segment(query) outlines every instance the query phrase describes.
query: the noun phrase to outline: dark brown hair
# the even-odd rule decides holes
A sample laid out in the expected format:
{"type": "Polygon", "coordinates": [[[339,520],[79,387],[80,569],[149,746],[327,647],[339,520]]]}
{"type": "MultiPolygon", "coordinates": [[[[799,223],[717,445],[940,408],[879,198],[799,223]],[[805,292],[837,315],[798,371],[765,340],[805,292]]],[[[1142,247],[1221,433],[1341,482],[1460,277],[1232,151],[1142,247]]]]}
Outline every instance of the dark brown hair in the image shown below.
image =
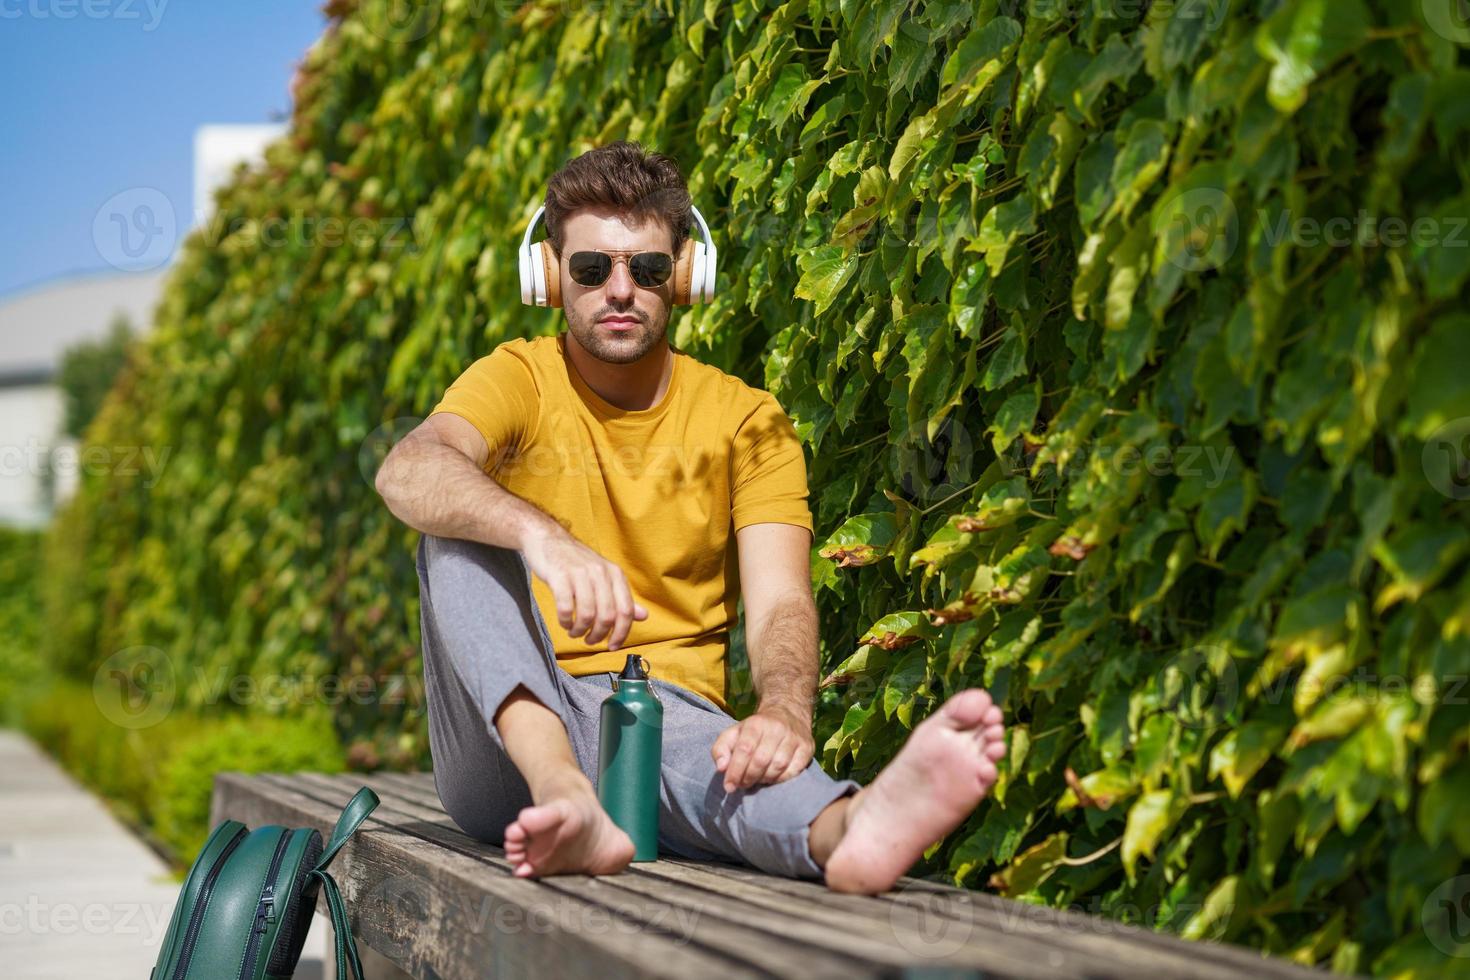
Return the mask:
{"type": "Polygon", "coordinates": [[[691,202],[686,183],[676,161],[670,156],[645,150],[639,143],[620,140],[590,150],[569,161],[549,179],[547,188],[544,217],[548,239],[557,257],[563,253],[565,220],[574,212],[588,207],[603,207],[630,214],[638,223],[653,218],[672,231],[674,256],[678,254],[689,234],[691,219],[691,202]]]}

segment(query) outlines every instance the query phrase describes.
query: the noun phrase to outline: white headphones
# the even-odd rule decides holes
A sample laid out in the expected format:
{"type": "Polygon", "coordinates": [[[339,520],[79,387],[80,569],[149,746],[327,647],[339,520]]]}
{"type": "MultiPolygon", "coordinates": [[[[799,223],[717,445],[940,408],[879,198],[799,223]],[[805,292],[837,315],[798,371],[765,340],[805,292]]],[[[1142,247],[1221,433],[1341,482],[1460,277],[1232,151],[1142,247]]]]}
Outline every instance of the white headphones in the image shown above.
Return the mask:
{"type": "MultiPolygon", "coordinates": [[[[676,258],[672,281],[674,288],[673,302],[677,305],[711,301],[715,293],[717,254],[708,227],[698,209],[690,208],[705,241],[697,242],[691,237],[687,237],[676,258]]],[[[519,267],[522,303],[529,305],[561,308],[559,266],[547,240],[530,243],[532,231],[545,210],[543,205],[534,214],[525,232],[519,251],[519,267]]]]}

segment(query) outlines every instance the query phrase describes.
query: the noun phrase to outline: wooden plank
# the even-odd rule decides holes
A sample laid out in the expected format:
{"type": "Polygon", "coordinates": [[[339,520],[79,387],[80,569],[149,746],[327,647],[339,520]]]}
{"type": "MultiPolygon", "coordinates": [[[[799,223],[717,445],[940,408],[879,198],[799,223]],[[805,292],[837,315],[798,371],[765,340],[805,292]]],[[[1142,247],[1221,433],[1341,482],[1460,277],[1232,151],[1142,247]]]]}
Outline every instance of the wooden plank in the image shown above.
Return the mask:
{"type": "MultiPolygon", "coordinates": [[[[917,960],[898,945],[851,933],[850,922],[820,923],[771,912],[730,899],[727,895],[636,875],[632,870],[611,876],[550,876],[540,880],[546,888],[585,895],[591,882],[600,900],[611,904],[636,903],[670,908],[679,922],[690,924],[689,940],[733,957],[744,958],[772,974],[841,978],[898,975],[917,960]]],[[[460,832],[438,806],[429,806],[401,795],[401,788],[374,775],[348,777],[375,788],[383,802],[378,811],[398,826],[408,826],[445,847],[471,854],[487,847],[460,832]]],[[[343,792],[339,777],[302,775],[293,782],[308,793],[315,789],[334,797],[343,792]]],[[[1023,977],[1056,975],[1036,972],[1031,961],[1016,958],[1005,975],[1023,977]]],[[[978,976],[979,962],[956,963],[954,976],[978,976]]]]}
{"type": "MultiPolygon", "coordinates": [[[[760,976],[762,971],[679,940],[677,932],[650,917],[622,915],[601,904],[513,877],[502,858],[499,866],[432,843],[375,815],[370,816],[333,862],[332,871],[341,886],[357,937],[415,976],[446,978],[547,975],[598,980],[616,977],[760,976]]],[[[300,792],[288,777],[223,773],[216,776],[211,815],[213,823],[228,817],[254,825],[314,826],[327,838],[352,792],[344,790],[324,800],[300,792]]]]}
{"type": "MultiPolygon", "coordinates": [[[[908,908],[876,928],[853,931],[854,918],[847,912],[832,912],[800,902],[751,902],[731,891],[728,880],[710,877],[703,881],[681,881],[677,875],[659,874],[663,861],[633,864],[625,873],[597,879],[630,892],[685,905],[695,910],[701,919],[726,923],[723,933],[710,941],[722,944],[734,941],[737,949],[771,945],[771,938],[784,936],[840,957],[857,957],[858,962],[844,966],[844,976],[886,966],[900,971],[917,965],[967,975],[982,971],[1014,976],[1076,975],[1091,964],[1049,945],[1020,938],[1017,942],[970,945],[936,942],[908,908]],[[768,935],[743,936],[747,928],[766,931],[768,935]]],[[[419,795],[416,790],[376,777],[367,777],[369,784],[403,813],[416,819],[449,821],[437,803],[415,802],[399,794],[419,795]]],[[[793,967],[788,951],[780,950],[771,968],[787,972],[793,967]]]]}
{"type": "MultiPolygon", "coordinates": [[[[893,890],[875,898],[835,893],[820,883],[772,876],[742,865],[663,858],[657,862],[637,864],[642,873],[719,890],[739,887],[742,900],[792,914],[811,914],[815,906],[846,917],[861,916],[895,930],[916,928],[933,949],[945,949],[969,936],[973,942],[993,943],[997,934],[1008,936],[1024,934],[1089,956],[1089,973],[1096,975],[1099,961],[1112,963],[1121,974],[1138,970],[1200,980],[1223,980],[1249,974],[1270,978],[1320,978],[1324,973],[1237,946],[1211,942],[1192,942],[1101,917],[1007,900],[997,896],[910,877],[901,878],[893,890]]],[[[431,774],[382,774],[388,784],[440,810],[431,774]]]]}

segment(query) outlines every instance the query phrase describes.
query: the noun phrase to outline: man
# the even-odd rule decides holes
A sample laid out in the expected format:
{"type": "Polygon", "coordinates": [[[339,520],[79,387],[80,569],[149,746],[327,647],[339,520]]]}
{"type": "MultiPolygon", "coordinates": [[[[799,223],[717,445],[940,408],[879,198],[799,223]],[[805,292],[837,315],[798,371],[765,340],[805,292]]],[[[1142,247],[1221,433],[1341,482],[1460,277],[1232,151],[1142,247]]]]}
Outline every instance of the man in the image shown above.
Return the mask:
{"type": "Polygon", "coordinates": [[[423,533],[418,552],[427,701],[436,786],[447,812],[468,835],[503,846],[517,876],[617,873],[633,858],[632,840],[601,810],[595,790],[599,709],[628,653],[644,655],[665,709],[660,810],[660,850],[690,858],[739,860],[775,874],[823,879],[835,890],[870,893],[887,890],[927,848],[965,820],[993,783],[1004,746],[1000,711],[982,689],[960,691],[917,727],[897,757],[868,786],[829,777],[813,758],[812,716],[819,640],[809,570],[812,524],[802,449],[791,423],[772,396],[670,347],[666,334],[672,301],[671,264],[690,232],[690,198],[674,160],[619,141],[570,161],[548,184],[545,213],[568,326],[560,335],[503,343],[456,379],[428,419],[393,449],[377,476],[377,487],[392,513],[423,533]],[[759,707],[739,723],[725,711],[725,658],[738,595],[744,599],[747,644],[759,707]]]}

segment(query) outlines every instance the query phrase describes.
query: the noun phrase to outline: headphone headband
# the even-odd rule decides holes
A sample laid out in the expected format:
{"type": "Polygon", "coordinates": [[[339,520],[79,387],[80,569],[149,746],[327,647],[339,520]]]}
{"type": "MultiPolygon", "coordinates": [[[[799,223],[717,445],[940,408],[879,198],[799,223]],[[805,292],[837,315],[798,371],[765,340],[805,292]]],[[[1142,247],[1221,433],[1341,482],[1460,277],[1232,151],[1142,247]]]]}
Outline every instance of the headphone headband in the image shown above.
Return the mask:
{"type": "MultiPolygon", "coordinates": [[[[538,207],[527,227],[521,245],[522,250],[529,248],[531,241],[531,236],[538,221],[542,219],[545,209],[544,205],[538,207]]],[[[691,204],[692,215],[701,233],[703,242],[707,245],[712,245],[712,239],[707,225],[697,208],[691,204]]]]}

